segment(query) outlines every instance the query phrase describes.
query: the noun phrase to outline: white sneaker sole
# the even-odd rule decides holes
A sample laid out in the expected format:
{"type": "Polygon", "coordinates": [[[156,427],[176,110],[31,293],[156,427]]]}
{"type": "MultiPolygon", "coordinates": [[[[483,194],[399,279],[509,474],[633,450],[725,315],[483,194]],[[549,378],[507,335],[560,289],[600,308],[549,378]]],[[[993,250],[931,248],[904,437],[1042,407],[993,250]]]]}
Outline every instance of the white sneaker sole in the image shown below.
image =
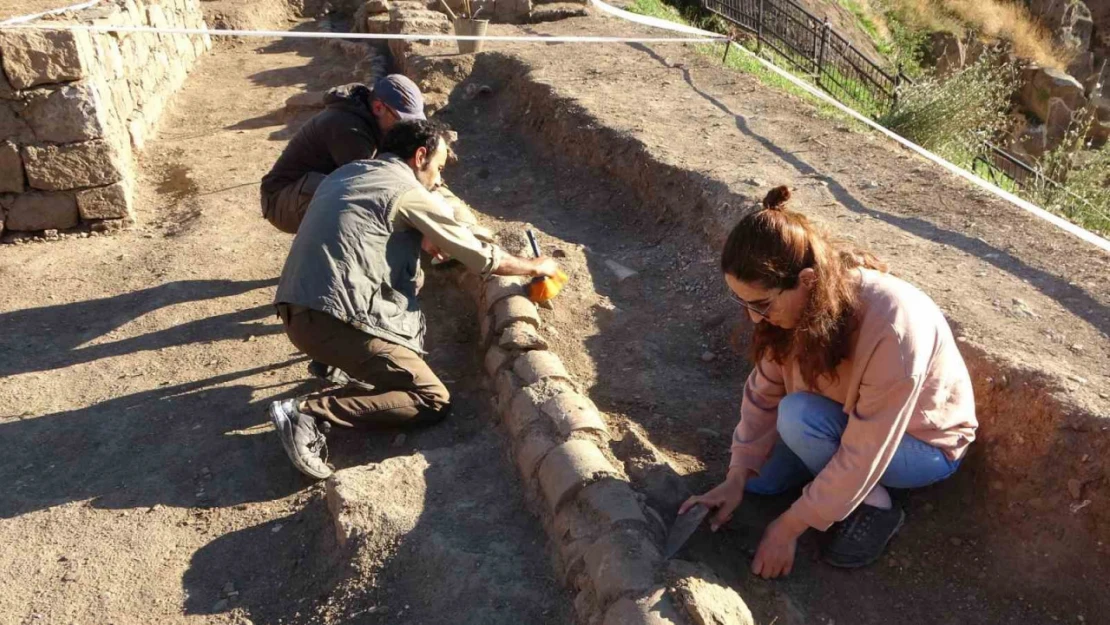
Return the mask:
{"type": "Polygon", "coordinates": [[[297,469],[304,474],[316,479],[325,479],[332,474],[322,475],[314,471],[305,464],[296,452],[293,442],[292,422],[282,409],[280,402],[272,402],[269,408],[270,419],[273,424],[288,458],[297,469]]]}

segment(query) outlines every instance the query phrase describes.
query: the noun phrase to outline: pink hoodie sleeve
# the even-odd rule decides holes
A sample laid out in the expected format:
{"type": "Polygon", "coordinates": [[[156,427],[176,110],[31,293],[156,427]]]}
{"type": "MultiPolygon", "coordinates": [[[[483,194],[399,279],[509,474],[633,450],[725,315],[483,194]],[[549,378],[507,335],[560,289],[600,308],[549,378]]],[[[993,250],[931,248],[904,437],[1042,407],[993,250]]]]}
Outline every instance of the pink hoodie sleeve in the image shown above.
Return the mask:
{"type": "Polygon", "coordinates": [[[804,490],[803,495],[792,505],[792,511],[812,527],[822,531],[848,516],[863,500],[877,484],[888,466],[906,431],[922,390],[924,375],[921,371],[922,362],[928,363],[929,346],[913,344],[912,337],[901,337],[890,331],[878,342],[863,372],[858,399],[851,413],[838,450],[828,464],[804,490]]]}
{"type": "Polygon", "coordinates": [[[769,360],[765,359],[756,366],[747,379],[741,409],[741,418],[733,433],[729,468],[742,467],[757,473],[768,457],[778,438],[776,425],[778,404],[786,393],[781,366],[769,360]]]}

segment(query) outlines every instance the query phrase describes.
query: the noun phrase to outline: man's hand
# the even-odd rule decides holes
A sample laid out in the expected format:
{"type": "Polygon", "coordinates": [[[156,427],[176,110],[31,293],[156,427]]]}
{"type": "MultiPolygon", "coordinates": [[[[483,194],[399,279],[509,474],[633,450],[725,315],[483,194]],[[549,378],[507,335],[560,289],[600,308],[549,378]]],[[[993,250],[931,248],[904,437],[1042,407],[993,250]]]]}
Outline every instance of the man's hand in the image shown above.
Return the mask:
{"type": "Polygon", "coordinates": [[[688,509],[696,504],[700,503],[711,509],[716,509],[716,513],[710,518],[711,531],[716,531],[731,519],[733,513],[742,501],[749,470],[737,467],[729,470],[726,480],[705,494],[691,497],[680,507],[679,514],[684,514],[688,509]]]}
{"type": "Polygon", "coordinates": [[[429,254],[433,258],[445,261],[446,257],[442,252],[432,241],[430,237],[424,236],[422,239],[422,250],[429,254]]]}
{"type": "Polygon", "coordinates": [[[535,264],[531,275],[539,277],[553,277],[556,275],[560,268],[557,262],[553,259],[549,257],[538,257],[540,258],[533,259],[535,264]]]}
{"type": "Polygon", "coordinates": [[[751,571],[767,580],[791,573],[795,558],[797,539],[808,529],[808,525],[793,514],[791,510],[787,510],[768,526],[763,535],[752,564],[751,571]]]}

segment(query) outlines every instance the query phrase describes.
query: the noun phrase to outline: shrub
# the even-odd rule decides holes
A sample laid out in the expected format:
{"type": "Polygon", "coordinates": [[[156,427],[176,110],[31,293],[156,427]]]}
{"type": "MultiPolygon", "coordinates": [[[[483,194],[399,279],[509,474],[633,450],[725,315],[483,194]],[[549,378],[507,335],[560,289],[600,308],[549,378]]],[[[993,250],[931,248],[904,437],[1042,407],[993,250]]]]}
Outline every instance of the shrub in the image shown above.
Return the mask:
{"type": "Polygon", "coordinates": [[[1110,234],[1110,143],[1097,150],[1087,150],[1086,139],[1092,120],[1090,115],[1076,117],[1060,145],[1044,155],[1038,163],[1038,169],[1042,175],[1021,194],[1030,201],[1052,212],[1059,214],[1084,227],[1104,235],[1110,234]]]}
{"type": "Polygon", "coordinates": [[[1016,84],[1016,72],[1012,65],[1001,63],[997,58],[985,56],[974,64],[944,79],[928,78],[901,87],[898,100],[892,110],[880,118],[881,123],[895,132],[966,168],[970,166],[982,143],[1002,131],[1006,124],[1006,112],[1016,84]]]}

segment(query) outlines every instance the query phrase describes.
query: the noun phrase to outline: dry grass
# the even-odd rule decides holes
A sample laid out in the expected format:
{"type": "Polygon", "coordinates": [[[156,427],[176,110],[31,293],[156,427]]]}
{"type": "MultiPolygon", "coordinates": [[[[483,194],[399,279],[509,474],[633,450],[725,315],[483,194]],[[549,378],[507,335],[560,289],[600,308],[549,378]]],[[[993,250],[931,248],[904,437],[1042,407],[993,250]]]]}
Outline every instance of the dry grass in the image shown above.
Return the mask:
{"type": "Polygon", "coordinates": [[[1044,66],[1065,69],[1072,56],[1065,50],[1056,45],[1047,30],[1032,16],[1023,4],[1006,0],[870,0],[877,14],[895,15],[917,30],[948,30],[960,34],[969,29],[979,33],[984,37],[1002,39],[1013,43],[1016,54],[1020,57],[1031,59],[1044,66]]]}

